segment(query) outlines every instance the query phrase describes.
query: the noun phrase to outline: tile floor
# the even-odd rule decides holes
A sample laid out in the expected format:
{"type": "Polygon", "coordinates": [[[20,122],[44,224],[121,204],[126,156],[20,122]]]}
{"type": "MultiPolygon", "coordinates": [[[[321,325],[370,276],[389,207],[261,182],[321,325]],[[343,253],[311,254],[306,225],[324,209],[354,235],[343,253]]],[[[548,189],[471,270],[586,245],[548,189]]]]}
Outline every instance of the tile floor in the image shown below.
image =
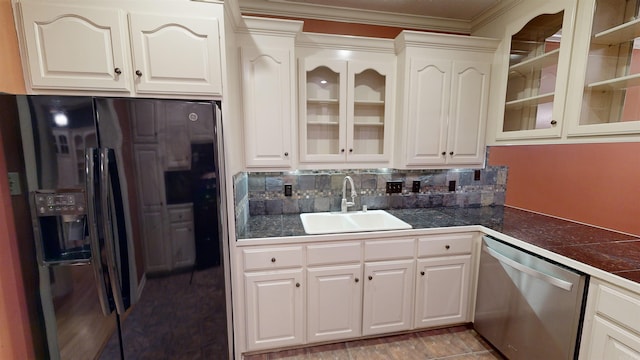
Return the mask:
{"type": "Polygon", "coordinates": [[[387,360],[440,359],[455,360],[486,359],[505,359],[476,333],[469,325],[397,335],[371,339],[361,340],[289,350],[244,356],[244,360],[271,360],[276,359],[299,360],[321,359],[346,360],[387,360]]]}

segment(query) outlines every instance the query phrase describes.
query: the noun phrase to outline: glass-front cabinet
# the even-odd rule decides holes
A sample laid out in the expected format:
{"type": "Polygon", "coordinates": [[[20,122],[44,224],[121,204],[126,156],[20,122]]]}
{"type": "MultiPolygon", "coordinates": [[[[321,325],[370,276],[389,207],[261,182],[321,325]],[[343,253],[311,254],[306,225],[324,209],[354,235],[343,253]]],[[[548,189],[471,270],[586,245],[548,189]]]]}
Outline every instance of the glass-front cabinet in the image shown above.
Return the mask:
{"type": "Polygon", "coordinates": [[[572,122],[567,135],[608,135],[640,132],[640,21],[639,16],[640,0],[592,0],[579,3],[576,33],[589,34],[589,40],[582,43],[576,43],[575,53],[576,59],[586,59],[585,71],[576,72],[569,89],[571,103],[575,106],[572,122]]]}
{"type": "Polygon", "coordinates": [[[524,18],[510,23],[507,33],[510,44],[508,51],[504,56],[508,59],[508,73],[506,81],[503,123],[498,128],[497,139],[512,139],[560,137],[562,132],[562,122],[564,115],[566,88],[568,80],[572,36],[561,36],[572,32],[567,30],[573,28],[573,9],[568,1],[548,3],[541,8],[537,16],[524,18]]]}
{"type": "Polygon", "coordinates": [[[381,163],[389,161],[389,134],[391,118],[390,91],[387,85],[392,84],[393,64],[356,61],[335,60],[309,57],[300,59],[300,142],[301,162],[377,162],[381,163]]]}

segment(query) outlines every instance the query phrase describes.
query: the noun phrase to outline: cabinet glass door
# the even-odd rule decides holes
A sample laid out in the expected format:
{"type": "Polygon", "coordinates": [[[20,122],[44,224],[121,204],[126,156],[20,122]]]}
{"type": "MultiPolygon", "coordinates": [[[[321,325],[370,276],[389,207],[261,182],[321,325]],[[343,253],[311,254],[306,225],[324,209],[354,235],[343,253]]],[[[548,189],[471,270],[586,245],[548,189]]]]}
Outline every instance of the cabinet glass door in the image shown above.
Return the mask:
{"type": "Polygon", "coordinates": [[[570,134],[576,135],[585,134],[604,134],[640,132],[640,21],[639,17],[640,0],[596,0],[589,9],[593,15],[583,91],[582,106],[577,126],[571,129],[570,134]]]}
{"type": "Polygon", "coordinates": [[[356,155],[384,155],[385,126],[385,95],[386,77],[373,69],[367,69],[354,74],[353,97],[353,110],[348,112],[353,114],[352,127],[352,143],[348,145],[349,156],[356,155]]]}
{"type": "Polygon", "coordinates": [[[303,135],[306,145],[302,153],[311,158],[315,156],[336,155],[344,154],[345,150],[341,137],[342,132],[341,128],[345,126],[342,119],[344,115],[343,108],[344,104],[341,100],[342,93],[341,74],[325,66],[318,66],[306,72],[306,115],[306,123],[304,124],[303,135]]]}
{"type": "Polygon", "coordinates": [[[557,120],[553,118],[553,113],[560,48],[561,31],[563,23],[564,11],[553,14],[543,14],[536,17],[529,22],[518,32],[512,36],[509,63],[509,69],[503,127],[503,132],[538,129],[548,129],[557,125],[557,120]]]}

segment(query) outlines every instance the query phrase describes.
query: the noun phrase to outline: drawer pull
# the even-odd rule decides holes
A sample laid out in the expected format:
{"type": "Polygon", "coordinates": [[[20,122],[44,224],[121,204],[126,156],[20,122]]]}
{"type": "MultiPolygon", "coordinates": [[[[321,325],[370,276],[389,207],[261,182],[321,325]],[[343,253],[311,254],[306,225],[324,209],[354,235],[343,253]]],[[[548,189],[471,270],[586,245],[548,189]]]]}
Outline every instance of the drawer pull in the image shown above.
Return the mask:
{"type": "Polygon", "coordinates": [[[450,249],[450,245],[445,245],[445,249],[448,250],[450,249]]]}
{"type": "Polygon", "coordinates": [[[369,280],[372,280],[373,278],[370,274],[368,277],[369,280]]]}
{"type": "Polygon", "coordinates": [[[274,256],[272,259],[271,257],[271,262],[274,263],[276,262],[276,258],[274,256]]]}

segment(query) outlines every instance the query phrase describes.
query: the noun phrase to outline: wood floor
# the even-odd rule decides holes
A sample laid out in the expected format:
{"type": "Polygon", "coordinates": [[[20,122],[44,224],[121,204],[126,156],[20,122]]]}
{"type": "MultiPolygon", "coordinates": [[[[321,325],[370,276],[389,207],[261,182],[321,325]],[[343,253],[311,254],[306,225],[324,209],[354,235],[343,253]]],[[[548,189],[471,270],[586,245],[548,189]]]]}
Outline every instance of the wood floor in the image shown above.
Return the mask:
{"type": "Polygon", "coordinates": [[[71,273],[73,287],[70,293],[60,298],[54,300],[58,330],[58,341],[62,360],[84,360],[97,358],[102,349],[116,328],[115,315],[105,317],[102,313],[91,266],[72,266],[67,268],[71,273]]]}

